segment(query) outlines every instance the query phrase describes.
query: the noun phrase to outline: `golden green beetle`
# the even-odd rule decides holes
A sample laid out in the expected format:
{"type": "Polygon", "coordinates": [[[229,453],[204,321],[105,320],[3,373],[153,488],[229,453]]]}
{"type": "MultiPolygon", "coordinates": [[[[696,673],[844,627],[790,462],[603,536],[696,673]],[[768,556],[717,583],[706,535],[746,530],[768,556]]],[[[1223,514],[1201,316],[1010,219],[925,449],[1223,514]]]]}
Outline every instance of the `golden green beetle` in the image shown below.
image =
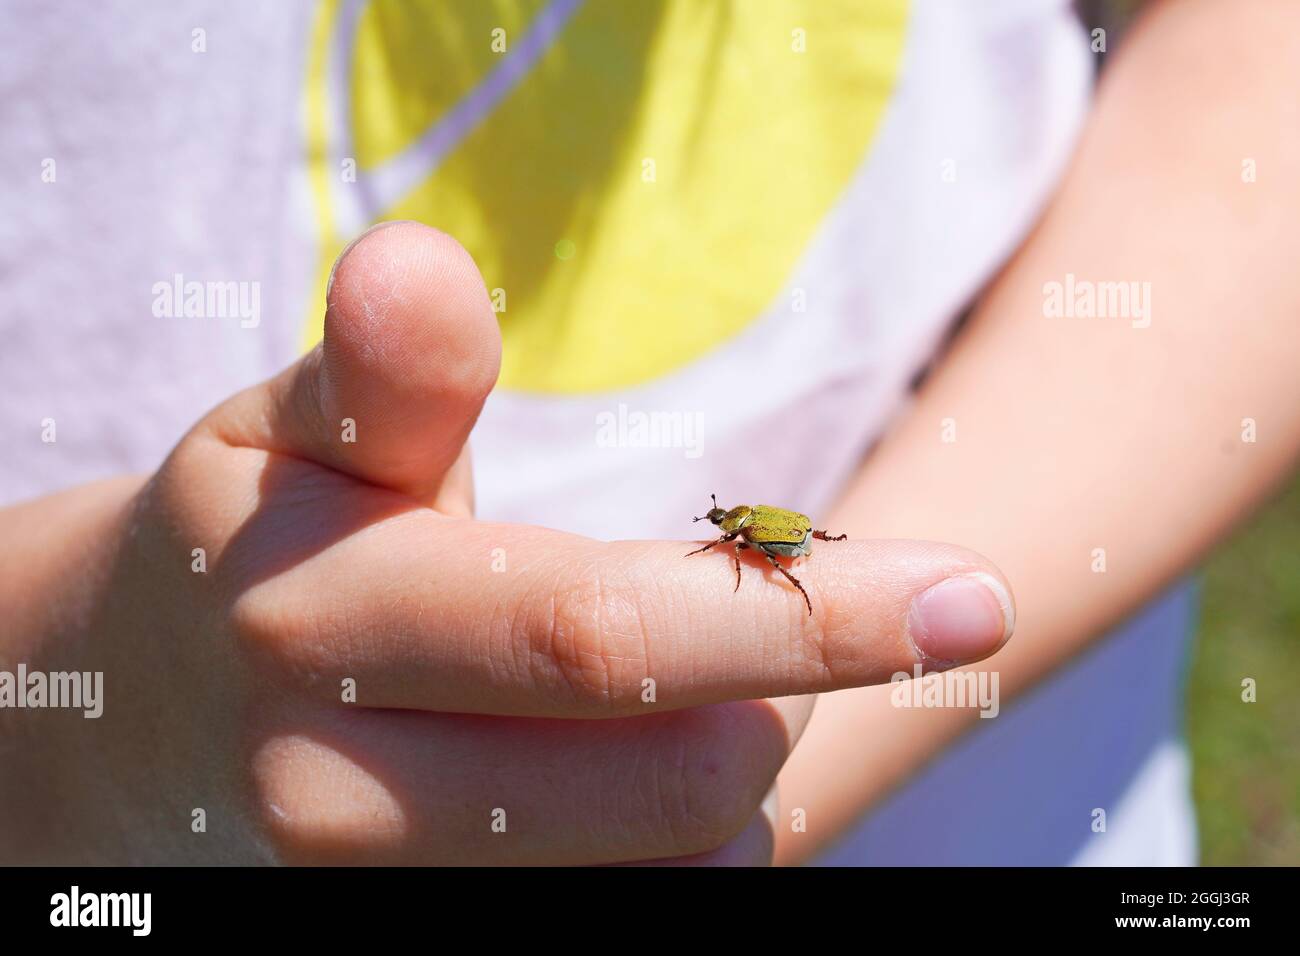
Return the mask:
{"type": "Polygon", "coordinates": [[[693,518],[694,522],[708,520],[724,532],[718,539],[686,555],[691,556],[738,538],[733,556],[736,570],[736,591],[740,584],[740,551],[751,547],[757,550],[802,593],[811,616],[812,608],[808,594],[799,581],[777,562],[776,557],[797,557],[811,554],[811,540],[838,541],[846,540],[847,535],[831,536],[825,531],[813,530],[811,519],[801,513],[764,505],[751,506],[741,505],[728,510],[719,507],[715,495],[711,495],[714,507],[703,516],[693,518]]]}

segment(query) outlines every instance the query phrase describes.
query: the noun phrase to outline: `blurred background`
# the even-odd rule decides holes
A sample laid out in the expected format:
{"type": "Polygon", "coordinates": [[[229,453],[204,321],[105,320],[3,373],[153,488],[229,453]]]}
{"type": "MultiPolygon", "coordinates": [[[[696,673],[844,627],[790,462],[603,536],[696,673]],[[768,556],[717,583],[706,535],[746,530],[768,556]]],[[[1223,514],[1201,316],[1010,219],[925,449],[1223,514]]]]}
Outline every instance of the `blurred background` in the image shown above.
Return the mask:
{"type": "MultiPolygon", "coordinates": [[[[1276,499],[1216,550],[1203,567],[1200,616],[1187,685],[1187,732],[1192,754],[1193,794],[1197,810],[1201,865],[1296,865],[1300,860],[1300,474],[1296,475],[1276,499]],[[1256,679],[1256,703],[1243,704],[1241,680],[1256,679]]],[[[1082,0],[1075,4],[1084,23],[1107,30],[1108,56],[1117,48],[1142,3],[1138,0],[1082,0]]]]}
{"type": "Polygon", "coordinates": [[[1197,809],[1202,865],[1295,865],[1300,859],[1300,485],[1297,475],[1283,494],[1215,552],[1204,568],[1201,615],[1188,684],[1187,727],[1193,760],[1193,794],[1197,809]],[[1257,680],[1257,703],[1243,705],[1241,680],[1247,676],[1257,680]]]}

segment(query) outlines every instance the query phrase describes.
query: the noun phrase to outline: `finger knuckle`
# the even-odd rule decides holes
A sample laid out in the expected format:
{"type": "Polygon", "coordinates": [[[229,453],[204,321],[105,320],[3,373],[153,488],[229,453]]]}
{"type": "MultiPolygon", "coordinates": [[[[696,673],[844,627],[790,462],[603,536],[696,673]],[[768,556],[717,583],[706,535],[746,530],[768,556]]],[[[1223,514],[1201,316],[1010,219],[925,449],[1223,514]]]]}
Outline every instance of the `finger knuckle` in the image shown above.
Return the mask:
{"type": "Polygon", "coordinates": [[[266,739],[253,755],[252,766],[256,795],[256,808],[272,854],[282,862],[299,865],[377,862],[399,855],[407,839],[409,823],[399,801],[383,783],[357,766],[356,762],[307,733],[280,733],[266,739]]]}
{"type": "Polygon", "coordinates": [[[227,613],[230,641],[245,661],[272,675],[278,680],[294,687],[325,689],[338,686],[335,679],[348,672],[316,632],[310,617],[299,610],[297,602],[269,583],[240,593],[230,604],[227,613]]]}
{"type": "Polygon", "coordinates": [[[580,711],[607,712],[638,692],[646,672],[646,626],[635,590],[615,572],[589,565],[560,575],[549,591],[549,599],[526,635],[528,664],[532,679],[538,685],[568,696],[580,711]]]}
{"type": "Polygon", "coordinates": [[[264,600],[259,590],[253,589],[240,594],[231,602],[227,617],[230,632],[236,645],[246,652],[256,656],[269,655],[280,657],[294,644],[294,635],[287,616],[277,611],[274,605],[264,600]]]}
{"type": "Polygon", "coordinates": [[[684,712],[673,722],[647,770],[644,782],[651,817],[668,836],[674,852],[682,855],[714,851],[735,839],[748,825],[783,762],[785,751],[770,725],[760,724],[744,705],[721,705],[684,712]]]}

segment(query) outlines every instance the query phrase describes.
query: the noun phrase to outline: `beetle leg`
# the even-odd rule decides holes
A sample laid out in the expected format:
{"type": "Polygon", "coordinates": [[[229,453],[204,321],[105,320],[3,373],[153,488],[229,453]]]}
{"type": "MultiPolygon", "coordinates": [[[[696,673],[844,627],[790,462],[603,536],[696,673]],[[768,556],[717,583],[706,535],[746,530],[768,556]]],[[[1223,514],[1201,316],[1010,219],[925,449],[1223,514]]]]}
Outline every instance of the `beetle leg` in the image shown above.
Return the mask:
{"type": "Polygon", "coordinates": [[[774,556],[764,550],[764,554],[768,561],[790,581],[801,593],[804,597],[810,616],[812,615],[812,608],[810,599],[806,591],[800,582],[776,560],[774,556]]]}
{"type": "Polygon", "coordinates": [[[812,533],[813,538],[825,541],[842,541],[847,539],[847,535],[845,533],[838,536],[830,536],[828,532],[823,530],[814,530],[812,533]]]}
{"type": "Polygon", "coordinates": [[[740,551],[748,548],[748,545],[742,540],[736,543],[734,552],[734,556],[736,572],[736,584],[733,593],[738,592],[741,579],[741,564],[739,555],[740,551]]]}
{"type": "Polygon", "coordinates": [[[686,554],[685,556],[689,556],[706,551],[722,543],[732,540],[740,532],[730,532],[724,534],[716,540],[711,542],[700,548],[686,554]]]}

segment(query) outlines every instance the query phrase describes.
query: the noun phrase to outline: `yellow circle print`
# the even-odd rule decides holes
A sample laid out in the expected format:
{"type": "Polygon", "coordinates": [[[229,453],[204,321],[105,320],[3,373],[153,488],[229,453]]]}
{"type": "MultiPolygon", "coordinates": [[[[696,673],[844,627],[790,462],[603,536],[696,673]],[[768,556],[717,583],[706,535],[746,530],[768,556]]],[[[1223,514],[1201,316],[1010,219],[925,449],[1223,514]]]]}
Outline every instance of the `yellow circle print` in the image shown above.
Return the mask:
{"type": "Polygon", "coordinates": [[[606,391],[643,383],[682,367],[730,339],[768,308],[865,155],[896,79],[906,24],[906,0],[433,0],[332,0],[317,13],[308,60],[307,113],[312,195],[321,234],[319,272],[308,340],[320,337],[324,278],[334,257],[358,230],[381,219],[419,219],[454,235],[476,259],[498,311],[504,345],[501,384],[513,390],[566,394],[606,391]]]}

